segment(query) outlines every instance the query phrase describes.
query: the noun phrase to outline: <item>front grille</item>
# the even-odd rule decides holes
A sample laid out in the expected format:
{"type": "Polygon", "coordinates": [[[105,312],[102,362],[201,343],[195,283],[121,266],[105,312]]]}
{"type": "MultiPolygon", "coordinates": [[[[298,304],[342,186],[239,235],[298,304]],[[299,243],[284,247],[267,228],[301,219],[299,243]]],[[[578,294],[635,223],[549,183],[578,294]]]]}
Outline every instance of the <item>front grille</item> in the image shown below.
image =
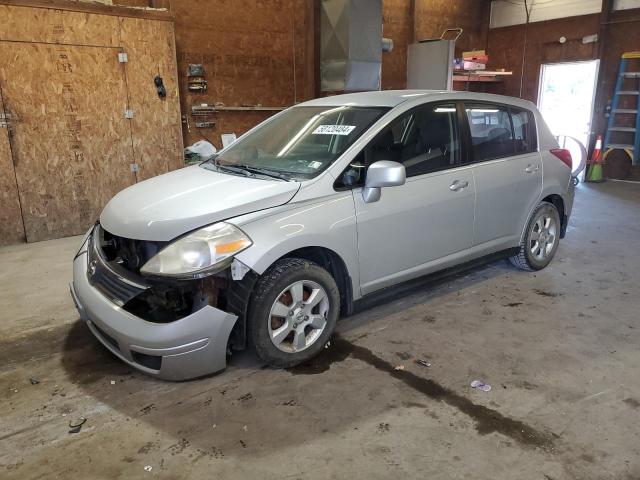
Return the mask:
{"type": "Polygon", "coordinates": [[[170,242],[151,241],[132,239],[121,237],[113,234],[103,229],[101,225],[98,225],[97,230],[98,244],[105,259],[110,262],[115,262],[122,268],[137,275],[140,273],[140,268],[151,258],[170,242]]]}
{"type": "Polygon", "coordinates": [[[148,286],[141,282],[127,278],[126,273],[115,261],[108,262],[101,254],[99,245],[95,245],[95,231],[91,239],[88,250],[89,254],[89,260],[87,273],[90,284],[117,305],[122,306],[132,299],[148,289],[148,286]]]}

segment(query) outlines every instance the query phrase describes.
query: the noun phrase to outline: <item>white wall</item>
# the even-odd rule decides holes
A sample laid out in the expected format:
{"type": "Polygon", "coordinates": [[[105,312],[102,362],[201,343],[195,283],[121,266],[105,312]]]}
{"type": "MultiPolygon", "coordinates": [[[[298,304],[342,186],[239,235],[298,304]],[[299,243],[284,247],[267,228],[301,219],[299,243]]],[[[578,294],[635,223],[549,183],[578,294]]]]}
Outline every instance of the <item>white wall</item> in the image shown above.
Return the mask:
{"type": "Polygon", "coordinates": [[[614,0],[614,10],[621,10],[635,8],[640,8],[640,0],[614,0]]]}
{"type": "MultiPolygon", "coordinates": [[[[531,9],[531,17],[529,21],[533,22],[597,13],[601,10],[602,0],[529,0],[528,4],[531,9]]],[[[495,28],[525,23],[526,19],[524,0],[493,0],[491,7],[491,17],[490,28],[495,28]]],[[[620,10],[634,8],[640,8],[640,0],[614,0],[614,10],[620,10]]]]}

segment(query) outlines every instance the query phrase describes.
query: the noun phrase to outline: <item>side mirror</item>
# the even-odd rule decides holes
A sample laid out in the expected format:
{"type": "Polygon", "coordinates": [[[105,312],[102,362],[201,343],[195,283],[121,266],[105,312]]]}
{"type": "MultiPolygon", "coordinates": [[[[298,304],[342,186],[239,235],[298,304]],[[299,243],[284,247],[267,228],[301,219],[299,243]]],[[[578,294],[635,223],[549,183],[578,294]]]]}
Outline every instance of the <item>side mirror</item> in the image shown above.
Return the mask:
{"type": "Polygon", "coordinates": [[[373,163],[367,170],[366,177],[365,186],[363,190],[363,198],[365,203],[370,203],[378,201],[381,196],[381,188],[386,187],[398,186],[403,185],[406,181],[406,171],[404,165],[397,162],[384,160],[373,163]]]}

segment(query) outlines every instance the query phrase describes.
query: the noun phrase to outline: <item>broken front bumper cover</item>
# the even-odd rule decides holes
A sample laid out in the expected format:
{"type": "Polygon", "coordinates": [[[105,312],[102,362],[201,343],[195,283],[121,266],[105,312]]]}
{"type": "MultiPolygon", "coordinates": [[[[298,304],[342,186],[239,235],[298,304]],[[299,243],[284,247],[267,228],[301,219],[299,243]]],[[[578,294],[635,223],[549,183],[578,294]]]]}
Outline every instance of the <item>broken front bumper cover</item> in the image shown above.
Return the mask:
{"type": "Polygon", "coordinates": [[[227,340],[238,317],[208,305],[185,317],[169,323],[158,324],[144,320],[126,311],[111,301],[90,284],[88,277],[88,256],[86,249],[78,254],[74,261],[73,281],[70,285],[71,294],[82,319],[86,322],[91,331],[105,347],[127,364],[150,375],[169,380],[184,380],[210,374],[222,370],[226,367],[227,340]]]}

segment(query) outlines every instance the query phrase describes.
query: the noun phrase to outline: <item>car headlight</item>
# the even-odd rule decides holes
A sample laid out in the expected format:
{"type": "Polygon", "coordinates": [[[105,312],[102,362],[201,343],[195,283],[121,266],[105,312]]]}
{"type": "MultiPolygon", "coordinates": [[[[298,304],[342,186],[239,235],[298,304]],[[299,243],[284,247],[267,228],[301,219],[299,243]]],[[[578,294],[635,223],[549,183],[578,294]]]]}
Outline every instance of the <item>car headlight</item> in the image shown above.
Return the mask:
{"type": "Polygon", "coordinates": [[[251,239],[235,226],[224,222],[220,222],[195,231],[188,234],[164,248],[148,261],[140,270],[142,274],[181,277],[197,277],[212,273],[226,267],[231,262],[234,255],[249,247],[252,243],[251,239]]]}

